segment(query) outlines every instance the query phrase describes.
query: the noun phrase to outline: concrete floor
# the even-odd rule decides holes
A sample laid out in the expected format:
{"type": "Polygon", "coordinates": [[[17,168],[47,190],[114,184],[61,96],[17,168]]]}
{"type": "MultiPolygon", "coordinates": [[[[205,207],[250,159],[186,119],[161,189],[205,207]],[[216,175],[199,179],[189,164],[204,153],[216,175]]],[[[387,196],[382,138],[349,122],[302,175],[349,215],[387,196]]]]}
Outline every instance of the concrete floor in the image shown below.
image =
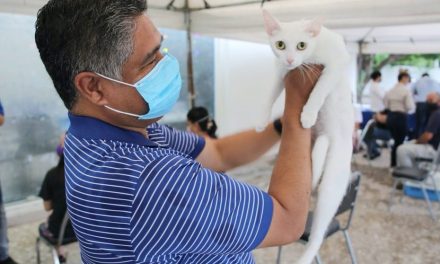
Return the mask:
{"type": "MultiPolygon", "coordinates": [[[[389,157],[385,154],[380,158],[371,163],[372,167],[359,155],[355,156],[353,169],[362,171],[363,177],[350,233],[359,263],[373,264],[378,263],[414,264],[423,263],[435,264],[440,262],[440,221],[435,222],[430,219],[424,200],[417,200],[404,196],[402,203],[396,202],[390,213],[387,206],[391,183],[391,178],[386,167],[389,157]]],[[[9,228],[10,253],[20,263],[35,263],[35,255],[34,248],[38,224],[43,220],[9,228]]],[[[267,190],[273,159],[267,158],[258,162],[231,172],[231,176],[258,186],[267,190]]],[[[322,262],[338,264],[350,263],[350,259],[346,250],[342,233],[337,233],[325,241],[320,251],[322,262]]],[[[282,263],[293,263],[304,249],[304,245],[297,243],[283,247],[282,263]]],[[[277,250],[276,248],[254,250],[254,255],[257,264],[266,264],[275,263],[277,250]]],[[[69,252],[68,263],[80,263],[78,245],[73,244],[67,247],[69,252]]],[[[43,245],[43,263],[50,263],[48,251],[43,245]]],[[[434,208],[440,217],[440,204],[435,203],[434,208]]],[[[400,197],[401,192],[395,196],[400,197]]]]}

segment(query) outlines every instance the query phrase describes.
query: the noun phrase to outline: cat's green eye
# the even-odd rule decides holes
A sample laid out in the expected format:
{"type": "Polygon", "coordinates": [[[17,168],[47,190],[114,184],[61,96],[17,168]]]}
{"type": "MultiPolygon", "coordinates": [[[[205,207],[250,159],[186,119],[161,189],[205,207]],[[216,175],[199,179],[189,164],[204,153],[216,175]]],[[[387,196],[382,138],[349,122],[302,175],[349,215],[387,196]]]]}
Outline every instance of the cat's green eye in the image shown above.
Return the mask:
{"type": "Polygon", "coordinates": [[[285,43],[282,41],[277,41],[275,44],[276,48],[280,50],[284,50],[286,47],[285,43]]]}
{"type": "Polygon", "coordinates": [[[300,50],[305,50],[307,46],[308,45],[304,42],[299,42],[297,45],[297,49],[300,50]]]}

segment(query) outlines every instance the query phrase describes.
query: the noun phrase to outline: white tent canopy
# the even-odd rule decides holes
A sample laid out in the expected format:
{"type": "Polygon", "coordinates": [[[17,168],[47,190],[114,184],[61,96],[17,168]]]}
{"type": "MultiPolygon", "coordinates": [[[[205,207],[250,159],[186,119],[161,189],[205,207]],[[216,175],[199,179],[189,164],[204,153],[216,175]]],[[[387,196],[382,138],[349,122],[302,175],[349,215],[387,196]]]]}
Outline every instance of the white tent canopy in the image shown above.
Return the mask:
{"type": "MultiPolygon", "coordinates": [[[[358,43],[363,40],[362,52],[367,53],[385,52],[404,53],[435,53],[440,52],[440,0],[293,0],[273,0],[265,2],[264,7],[270,11],[278,18],[283,21],[320,17],[324,19],[326,26],[340,32],[348,43],[358,43]]],[[[263,31],[261,13],[261,1],[247,0],[148,0],[149,8],[148,12],[158,26],[179,29],[185,29],[184,11],[186,1],[191,12],[191,27],[193,32],[218,37],[236,39],[257,42],[266,42],[266,37],[263,31]]],[[[8,12],[35,15],[37,11],[48,0],[0,0],[0,12],[8,12]]]]}

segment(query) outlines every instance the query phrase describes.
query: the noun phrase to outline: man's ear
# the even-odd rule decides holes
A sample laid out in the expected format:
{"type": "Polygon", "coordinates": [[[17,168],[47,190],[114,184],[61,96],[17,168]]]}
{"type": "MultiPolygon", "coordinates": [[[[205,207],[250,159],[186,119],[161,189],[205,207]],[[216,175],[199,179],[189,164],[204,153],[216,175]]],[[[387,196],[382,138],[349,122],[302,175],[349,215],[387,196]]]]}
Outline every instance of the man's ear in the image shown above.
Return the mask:
{"type": "Polygon", "coordinates": [[[77,90],[80,95],[91,103],[96,105],[103,106],[108,104],[105,94],[104,86],[102,85],[108,80],[105,80],[94,73],[90,72],[81,72],[75,76],[74,81],[77,90]]]}

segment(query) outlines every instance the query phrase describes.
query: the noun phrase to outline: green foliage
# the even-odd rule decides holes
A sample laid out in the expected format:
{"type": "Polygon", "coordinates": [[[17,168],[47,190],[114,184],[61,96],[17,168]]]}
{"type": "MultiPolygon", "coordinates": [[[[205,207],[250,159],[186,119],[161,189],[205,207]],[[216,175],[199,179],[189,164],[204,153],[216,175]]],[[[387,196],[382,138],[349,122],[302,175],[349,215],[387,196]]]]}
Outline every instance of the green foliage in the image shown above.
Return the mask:
{"type": "Polygon", "coordinates": [[[417,54],[401,55],[379,54],[375,54],[374,57],[373,68],[377,68],[383,61],[388,60],[390,61],[387,64],[394,66],[399,65],[411,66],[427,68],[435,66],[435,61],[440,60],[440,54],[417,54]],[[394,58],[390,60],[389,59],[394,55],[394,58]]]}

